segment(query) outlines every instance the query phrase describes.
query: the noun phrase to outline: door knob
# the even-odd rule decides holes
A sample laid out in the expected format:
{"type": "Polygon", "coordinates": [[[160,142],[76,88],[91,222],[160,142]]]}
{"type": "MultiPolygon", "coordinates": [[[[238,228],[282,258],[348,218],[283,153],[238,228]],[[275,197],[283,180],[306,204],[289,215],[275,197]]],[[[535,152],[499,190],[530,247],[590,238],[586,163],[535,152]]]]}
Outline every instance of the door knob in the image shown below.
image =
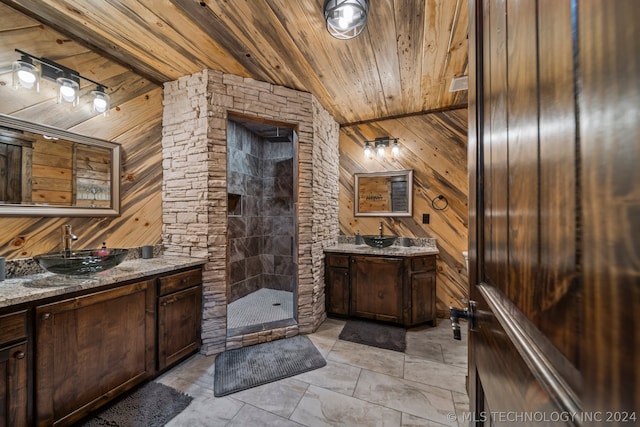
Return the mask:
{"type": "Polygon", "coordinates": [[[452,327],[454,339],[457,340],[461,340],[461,330],[459,322],[460,319],[464,319],[468,320],[470,329],[474,329],[474,324],[476,308],[476,301],[469,301],[467,308],[461,309],[450,307],[450,319],[452,327]]]}

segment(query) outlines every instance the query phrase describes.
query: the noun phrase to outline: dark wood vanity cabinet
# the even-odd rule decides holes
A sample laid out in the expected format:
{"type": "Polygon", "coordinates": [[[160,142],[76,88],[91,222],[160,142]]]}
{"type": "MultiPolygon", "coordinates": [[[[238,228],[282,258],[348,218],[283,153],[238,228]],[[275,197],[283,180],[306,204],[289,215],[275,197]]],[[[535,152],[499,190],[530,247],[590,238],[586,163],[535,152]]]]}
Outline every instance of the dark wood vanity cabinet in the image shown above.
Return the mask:
{"type": "Polygon", "coordinates": [[[28,365],[27,348],[28,344],[27,323],[27,313],[25,309],[14,313],[0,315],[0,427],[19,426],[25,426],[30,424],[28,409],[28,365]]]}
{"type": "Polygon", "coordinates": [[[399,324],[407,327],[429,322],[435,325],[436,319],[436,270],[435,255],[403,256],[363,255],[327,253],[325,261],[326,307],[327,314],[336,316],[363,318],[399,324]]]}
{"type": "Polygon", "coordinates": [[[41,426],[66,426],[77,422],[125,391],[156,375],[199,349],[202,311],[202,271],[200,267],[177,272],[153,276],[131,283],[117,284],[104,290],[88,291],[73,297],[35,306],[34,313],[35,348],[34,367],[35,424],[41,426]]]}
{"type": "Polygon", "coordinates": [[[80,419],[115,396],[154,375],[155,321],[155,292],[153,279],[122,286],[36,307],[35,312],[35,358],[36,420],[38,425],[68,425],[80,419]]]}
{"type": "Polygon", "coordinates": [[[436,327],[436,260],[434,256],[411,258],[410,283],[411,302],[410,311],[410,324],[413,325],[429,322],[436,327]]]}
{"type": "Polygon", "coordinates": [[[350,258],[348,255],[328,254],[325,260],[326,265],[325,274],[326,278],[325,299],[325,303],[327,312],[333,315],[340,316],[349,316],[349,309],[350,300],[349,296],[350,280],[349,265],[350,267],[350,258]]]}
{"type": "Polygon", "coordinates": [[[202,283],[201,269],[174,274],[158,279],[158,370],[165,369],[200,348],[201,342],[202,283]]]}
{"type": "Polygon", "coordinates": [[[403,269],[404,259],[396,258],[372,256],[351,256],[351,298],[350,315],[352,316],[396,323],[403,323],[403,269]]]}

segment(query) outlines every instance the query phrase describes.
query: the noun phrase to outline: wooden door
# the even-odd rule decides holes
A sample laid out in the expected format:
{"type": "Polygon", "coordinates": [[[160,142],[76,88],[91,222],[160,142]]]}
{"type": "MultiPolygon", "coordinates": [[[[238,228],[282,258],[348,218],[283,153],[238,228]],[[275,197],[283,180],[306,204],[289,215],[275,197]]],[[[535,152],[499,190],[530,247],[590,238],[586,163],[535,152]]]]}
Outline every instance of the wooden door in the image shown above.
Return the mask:
{"type": "Polygon", "coordinates": [[[470,298],[477,306],[469,338],[470,419],[477,424],[502,425],[603,425],[636,423],[640,406],[640,329],[640,211],[640,118],[638,114],[640,102],[640,9],[634,1],[470,0],[469,172],[470,230],[470,298]]]}

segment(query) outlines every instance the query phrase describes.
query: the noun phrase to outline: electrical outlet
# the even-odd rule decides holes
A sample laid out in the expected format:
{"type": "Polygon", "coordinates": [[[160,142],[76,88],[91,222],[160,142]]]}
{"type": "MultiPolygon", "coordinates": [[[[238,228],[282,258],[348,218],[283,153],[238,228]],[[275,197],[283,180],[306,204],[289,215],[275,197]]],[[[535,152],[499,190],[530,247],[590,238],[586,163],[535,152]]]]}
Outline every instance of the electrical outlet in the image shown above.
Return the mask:
{"type": "Polygon", "coordinates": [[[423,214],[422,217],[422,223],[425,224],[429,224],[430,220],[430,214],[423,214]]]}

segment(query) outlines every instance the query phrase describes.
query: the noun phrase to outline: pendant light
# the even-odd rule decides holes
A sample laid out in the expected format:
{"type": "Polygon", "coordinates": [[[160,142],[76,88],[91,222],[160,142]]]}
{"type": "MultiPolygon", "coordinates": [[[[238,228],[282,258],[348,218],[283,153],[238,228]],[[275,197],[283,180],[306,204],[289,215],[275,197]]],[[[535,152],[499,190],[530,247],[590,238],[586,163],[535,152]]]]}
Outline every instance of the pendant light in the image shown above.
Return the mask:
{"type": "Polygon", "coordinates": [[[323,8],[326,25],[328,32],[335,38],[343,40],[354,38],[360,34],[364,29],[366,25],[369,6],[367,0],[326,0],[323,8]]]}

